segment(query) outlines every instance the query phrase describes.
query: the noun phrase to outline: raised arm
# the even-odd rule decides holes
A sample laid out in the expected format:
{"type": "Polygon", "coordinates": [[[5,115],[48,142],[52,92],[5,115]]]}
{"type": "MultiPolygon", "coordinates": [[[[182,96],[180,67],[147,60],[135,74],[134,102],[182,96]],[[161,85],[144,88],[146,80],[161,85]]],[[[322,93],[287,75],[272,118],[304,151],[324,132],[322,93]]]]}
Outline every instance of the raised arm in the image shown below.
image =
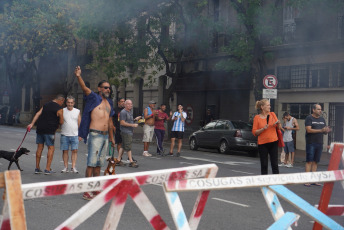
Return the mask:
{"type": "Polygon", "coordinates": [[[85,95],[88,96],[91,92],[91,90],[86,86],[84,81],[81,76],[81,70],[80,66],[77,66],[75,69],[74,73],[77,78],[79,84],[85,95]]]}

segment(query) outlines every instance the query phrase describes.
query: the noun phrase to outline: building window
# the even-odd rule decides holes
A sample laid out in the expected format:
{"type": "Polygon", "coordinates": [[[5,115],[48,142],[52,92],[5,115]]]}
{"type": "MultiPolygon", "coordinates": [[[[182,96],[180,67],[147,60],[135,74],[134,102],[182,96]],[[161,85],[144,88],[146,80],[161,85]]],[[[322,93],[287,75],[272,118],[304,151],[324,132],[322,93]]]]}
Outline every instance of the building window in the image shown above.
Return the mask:
{"type": "MultiPolygon", "coordinates": [[[[304,119],[309,115],[312,113],[312,105],[317,103],[294,103],[286,104],[285,102],[283,107],[284,107],[285,111],[289,111],[290,115],[296,118],[297,119],[304,119]]],[[[320,103],[320,104],[323,110],[323,103],[320,103]]],[[[283,108],[281,109],[283,110],[283,108]]]]}
{"type": "Polygon", "coordinates": [[[283,66],[277,67],[277,76],[279,81],[278,88],[282,89],[299,88],[321,88],[340,87],[344,87],[344,63],[324,63],[320,64],[307,65],[287,66],[283,66]]]}

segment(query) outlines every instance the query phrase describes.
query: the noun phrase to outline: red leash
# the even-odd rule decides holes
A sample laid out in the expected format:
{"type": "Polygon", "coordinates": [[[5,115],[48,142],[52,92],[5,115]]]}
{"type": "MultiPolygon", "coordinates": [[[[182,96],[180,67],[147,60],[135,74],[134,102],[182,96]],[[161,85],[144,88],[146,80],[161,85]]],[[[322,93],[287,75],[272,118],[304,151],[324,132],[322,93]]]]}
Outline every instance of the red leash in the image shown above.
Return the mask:
{"type": "Polygon", "coordinates": [[[14,154],[12,158],[14,158],[15,154],[17,153],[21,146],[26,137],[27,133],[30,132],[31,129],[28,127],[25,134],[23,139],[22,140],[22,141],[14,154]]]}

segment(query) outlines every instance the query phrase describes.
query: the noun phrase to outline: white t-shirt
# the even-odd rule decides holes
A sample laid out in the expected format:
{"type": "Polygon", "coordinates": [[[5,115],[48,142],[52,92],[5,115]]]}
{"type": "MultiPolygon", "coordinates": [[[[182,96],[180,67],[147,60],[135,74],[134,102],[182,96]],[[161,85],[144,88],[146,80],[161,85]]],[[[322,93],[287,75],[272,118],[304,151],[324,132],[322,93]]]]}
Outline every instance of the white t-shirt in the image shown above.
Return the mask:
{"type": "Polygon", "coordinates": [[[61,135],[70,136],[78,136],[78,119],[80,112],[80,110],[75,108],[72,109],[74,110],[68,110],[67,107],[65,108],[63,108],[63,113],[64,123],[61,128],[61,135]]]}

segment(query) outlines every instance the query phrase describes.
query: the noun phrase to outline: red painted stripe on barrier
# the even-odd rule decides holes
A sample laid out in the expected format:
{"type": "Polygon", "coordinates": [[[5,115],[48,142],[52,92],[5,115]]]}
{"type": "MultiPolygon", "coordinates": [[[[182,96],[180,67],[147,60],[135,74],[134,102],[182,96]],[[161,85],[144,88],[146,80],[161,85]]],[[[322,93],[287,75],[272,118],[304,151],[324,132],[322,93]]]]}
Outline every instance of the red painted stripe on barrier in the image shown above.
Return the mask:
{"type": "Polygon", "coordinates": [[[186,171],[181,171],[179,172],[175,172],[171,173],[171,174],[168,180],[168,186],[172,186],[175,187],[176,181],[177,180],[185,179],[186,173],[186,171]]]}
{"type": "Polygon", "coordinates": [[[62,184],[58,185],[46,186],[44,190],[44,196],[53,196],[65,194],[67,187],[67,185],[65,184],[62,184]]]}
{"type": "Polygon", "coordinates": [[[335,174],[335,178],[338,180],[343,180],[344,179],[343,175],[341,171],[335,171],[334,174],[335,174]]]}
{"type": "Polygon", "coordinates": [[[10,224],[10,220],[8,219],[4,220],[3,220],[1,228],[1,230],[10,230],[11,228],[10,224]]]}
{"type": "Polygon", "coordinates": [[[202,195],[201,197],[196,211],[194,217],[197,218],[202,216],[206,203],[209,195],[210,191],[203,191],[202,195]]]}
{"type": "Polygon", "coordinates": [[[116,204],[121,204],[125,203],[128,194],[132,187],[133,183],[133,181],[131,180],[123,180],[118,186],[120,190],[118,192],[116,196],[116,204]]]}
{"type": "Polygon", "coordinates": [[[116,197],[116,204],[121,204],[125,203],[127,196],[127,195],[129,191],[132,187],[132,180],[123,180],[116,186],[107,193],[104,198],[105,200],[105,202],[107,202],[113,198],[115,195],[116,197]]]}
{"type": "Polygon", "coordinates": [[[135,183],[135,185],[134,183],[129,191],[129,195],[133,198],[131,199],[135,199],[135,198],[141,191],[141,190],[138,184],[135,183]]]}
{"type": "Polygon", "coordinates": [[[117,180],[118,180],[117,177],[116,179],[112,179],[105,181],[107,182],[103,185],[103,189],[107,188],[109,186],[117,180]]]}
{"type": "Polygon", "coordinates": [[[157,215],[153,217],[150,222],[154,229],[157,230],[162,230],[166,228],[167,226],[166,224],[162,219],[160,215],[157,215]]]}
{"type": "MultiPolygon", "coordinates": [[[[318,208],[321,212],[326,213],[327,213],[328,207],[329,202],[331,198],[334,184],[333,182],[328,182],[324,184],[320,198],[318,208]]],[[[341,157],[343,152],[343,145],[341,144],[334,144],[334,145],[331,158],[328,167],[328,171],[331,171],[338,170],[340,162],[341,157]]],[[[313,226],[313,230],[320,230],[322,229],[322,225],[316,222],[315,222],[313,226]]]]}
{"type": "Polygon", "coordinates": [[[147,175],[145,176],[137,176],[136,179],[140,185],[141,185],[146,183],[146,180],[150,177],[147,175]]]}
{"type": "Polygon", "coordinates": [[[68,227],[64,227],[60,230],[72,230],[72,229],[68,227]]]}
{"type": "Polygon", "coordinates": [[[326,214],[330,216],[343,216],[344,214],[344,206],[339,206],[337,207],[329,207],[326,214]]]}
{"type": "Polygon", "coordinates": [[[104,198],[105,200],[105,202],[107,202],[113,198],[113,197],[117,195],[119,188],[122,182],[116,186],[107,193],[104,198]]]}

